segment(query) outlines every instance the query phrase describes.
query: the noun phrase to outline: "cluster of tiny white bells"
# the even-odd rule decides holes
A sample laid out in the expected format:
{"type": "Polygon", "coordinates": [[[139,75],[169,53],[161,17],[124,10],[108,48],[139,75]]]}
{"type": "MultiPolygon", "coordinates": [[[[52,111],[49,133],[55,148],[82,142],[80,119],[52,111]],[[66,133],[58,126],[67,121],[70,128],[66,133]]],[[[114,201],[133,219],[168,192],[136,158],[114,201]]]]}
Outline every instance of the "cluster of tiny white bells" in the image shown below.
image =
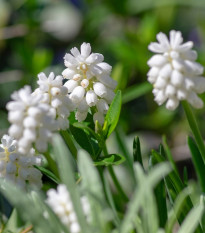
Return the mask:
{"type": "Polygon", "coordinates": [[[83,121],[87,116],[90,107],[93,107],[94,113],[93,117],[94,123],[97,119],[101,126],[104,122],[104,117],[115,94],[114,91],[117,83],[110,76],[111,69],[112,67],[103,61],[104,59],[103,55],[96,53],[91,53],[91,49],[90,44],[84,42],[81,46],[81,52],[76,48],[71,49],[72,54],[65,54],[65,64],[67,68],[62,73],[63,77],[59,75],[55,77],[54,73],[50,73],[48,77],[43,73],[38,74],[38,88],[32,91],[30,86],[26,86],[18,91],[14,92],[11,96],[11,101],[7,103],[8,119],[11,124],[8,131],[8,134],[17,141],[18,152],[26,157],[30,154],[30,151],[36,148],[38,152],[43,152],[47,151],[48,144],[51,139],[54,132],[61,129],[66,130],[69,126],[68,118],[71,112],[76,110],[75,118],[79,121],[83,121]],[[70,79],[64,83],[64,79],[70,79]]]}
{"type": "Polygon", "coordinates": [[[195,108],[203,108],[203,101],[196,95],[205,92],[205,78],[201,76],[203,72],[203,67],[199,63],[195,62],[197,55],[196,51],[192,50],[193,44],[191,41],[184,43],[182,37],[181,32],[172,30],[170,33],[170,41],[164,33],[157,34],[157,39],[159,43],[151,43],[149,46],[149,50],[156,53],[148,62],[148,64],[151,68],[148,73],[148,81],[153,84],[153,93],[155,97],[155,101],[161,106],[166,101],[166,108],[170,110],[175,110],[179,104],[180,100],[186,100],[195,108]]]}
{"type": "Polygon", "coordinates": [[[83,43],[81,46],[81,52],[76,48],[71,49],[71,54],[66,54],[64,58],[64,63],[67,68],[62,72],[63,77],[70,80],[65,83],[65,85],[68,89],[71,99],[76,106],[77,111],[75,116],[78,121],[83,121],[87,117],[88,109],[92,107],[96,106],[97,111],[93,117],[95,123],[96,119],[102,125],[104,121],[104,116],[109,108],[108,104],[110,104],[115,94],[113,90],[116,88],[117,82],[110,77],[112,67],[108,63],[103,62],[104,58],[102,54],[96,53],[91,53],[91,46],[87,43],[83,43]]]}
{"type": "Polygon", "coordinates": [[[33,93],[30,87],[26,86],[18,91],[13,93],[11,97],[13,99],[6,105],[9,112],[8,120],[11,124],[8,134],[18,140],[19,151],[24,154],[28,153],[28,152],[34,144],[35,148],[40,152],[45,152],[47,149],[48,143],[52,136],[53,131],[61,129],[66,130],[69,126],[68,117],[72,111],[76,110],[75,116],[78,121],[82,121],[86,118],[89,108],[96,106],[95,108],[93,118],[94,122],[97,120],[102,125],[104,121],[104,117],[115,94],[113,90],[116,86],[116,82],[109,76],[111,71],[111,66],[104,62],[103,61],[103,55],[95,53],[91,53],[91,49],[90,44],[83,43],[81,46],[81,54],[76,47],[70,50],[73,55],[69,54],[66,54],[65,59],[65,64],[68,68],[63,71],[64,78],[71,79],[63,84],[63,76],[56,76],[56,78],[52,72],[48,77],[43,73],[39,74],[37,83],[39,86],[33,93]]]}
{"type": "MultiPolygon", "coordinates": [[[[57,191],[53,189],[50,189],[47,193],[48,197],[46,201],[47,203],[62,222],[65,226],[67,226],[70,232],[73,233],[77,233],[81,232],[81,229],[79,224],[77,218],[70,196],[69,192],[67,190],[66,186],[62,184],[61,184],[57,186],[57,191]]],[[[83,211],[84,214],[88,222],[89,220],[90,222],[90,205],[87,198],[85,196],[81,197],[81,204],[83,211]]]]}
{"type": "Polygon", "coordinates": [[[40,166],[42,160],[40,156],[36,156],[33,149],[32,149],[25,155],[21,154],[18,150],[17,143],[18,142],[11,137],[7,135],[4,135],[1,140],[0,149],[0,177],[6,179],[7,179],[24,189],[26,189],[27,184],[40,188],[41,188],[42,184],[41,177],[42,179],[42,175],[40,171],[33,166],[36,165],[40,166]]]}

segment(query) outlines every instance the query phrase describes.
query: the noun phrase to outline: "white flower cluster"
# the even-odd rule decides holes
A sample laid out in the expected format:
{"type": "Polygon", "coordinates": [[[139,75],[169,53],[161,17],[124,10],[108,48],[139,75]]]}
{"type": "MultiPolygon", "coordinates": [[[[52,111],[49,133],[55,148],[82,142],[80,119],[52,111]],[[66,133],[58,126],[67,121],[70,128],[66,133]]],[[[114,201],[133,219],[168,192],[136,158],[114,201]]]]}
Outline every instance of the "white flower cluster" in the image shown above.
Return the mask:
{"type": "Polygon", "coordinates": [[[170,38],[168,39],[166,35],[162,33],[157,34],[157,39],[159,43],[151,43],[148,48],[153,52],[157,53],[148,62],[148,64],[151,68],[148,73],[148,81],[154,85],[153,93],[155,97],[155,101],[160,105],[166,101],[166,108],[170,110],[176,109],[178,105],[180,100],[187,100],[193,107],[198,108],[203,108],[203,101],[198,97],[197,93],[203,93],[205,90],[205,78],[201,76],[203,72],[203,67],[199,63],[195,62],[197,55],[196,51],[192,50],[193,44],[191,41],[184,43],[182,37],[181,32],[172,30],[170,33],[170,38]]]}
{"type": "Polygon", "coordinates": [[[48,77],[48,79],[44,73],[40,73],[38,76],[39,80],[37,82],[39,86],[34,92],[34,93],[43,95],[43,99],[40,101],[43,103],[47,103],[50,107],[50,112],[52,112],[54,119],[56,119],[58,127],[58,129],[62,129],[64,130],[68,128],[69,126],[69,122],[67,118],[69,117],[70,113],[70,112],[74,110],[74,106],[68,95],[68,91],[67,87],[63,86],[63,77],[61,76],[55,76],[53,72],[52,71],[48,77]]]}
{"type": "MultiPolygon", "coordinates": [[[[52,209],[56,215],[57,215],[64,225],[66,225],[71,233],[78,233],[81,231],[80,226],[78,222],[76,214],[74,210],[70,195],[65,185],[61,184],[57,186],[57,191],[53,189],[50,189],[47,193],[48,197],[46,201],[48,204],[52,209]]],[[[86,217],[89,217],[90,209],[90,205],[86,197],[82,197],[81,199],[81,203],[84,213],[86,217]]]]}
{"type": "Polygon", "coordinates": [[[94,116],[93,114],[94,121],[98,120],[101,125],[104,121],[104,117],[115,94],[113,90],[116,86],[116,82],[110,76],[111,66],[104,62],[103,54],[91,53],[91,49],[90,44],[83,43],[81,46],[81,54],[76,47],[70,50],[73,55],[69,54],[66,54],[65,59],[65,64],[68,68],[63,71],[63,76],[68,79],[71,79],[64,84],[62,76],[55,76],[52,71],[48,77],[43,73],[38,74],[38,87],[33,93],[30,86],[26,86],[10,95],[12,100],[7,104],[8,115],[8,119],[11,125],[8,131],[9,135],[17,140],[18,146],[18,152],[24,155],[28,155],[33,147],[40,152],[45,152],[48,147],[48,143],[52,137],[54,131],[62,129],[63,130],[67,129],[69,126],[68,118],[71,111],[77,109],[76,116],[77,121],[82,121],[86,118],[89,108],[93,107],[94,116]]]}
{"type": "Polygon", "coordinates": [[[32,166],[37,165],[41,165],[41,161],[42,161],[40,156],[35,156],[33,148],[26,154],[28,155],[22,155],[22,154],[18,152],[17,143],[18,142],[11,137],[7,135],[4,135],[1,140],[0,149],[0,177],[3,178],[10,180],[18,186],[22,188],[26,188],[27,183],[31,185],[35,185],[36,187],[41,188],[42,184],[41,180],[42,176],[41,172],[34,167],[32,166]]]}
{"type": "Polygon", "coordinates": [[[31,92],[31,88],[29,86],[25,86],[25,87],[21,89],[17,92],[15,92],[11,95],[12,101],[9,102],[6,107],[9,112],[8,115],[8,119],[11,124],[9,131],[9,135],[13,137],[18,140],[18,144],[19,152],[24,154],[28,153],[33,146],[34,143],[36,148],[39,152],[43,152],[47,150],[47,146],[48,142],[52,135],[52,131],[56,129],[56,124],[52,116],[53,114],[49,105],[41,102],[43,96],[40,94],[37,95],[31,92]]]}
{"type": "Polygon", "coordinates": [[[108,63],[103,62],[104,58],[102,54],[96,53],[91,53],[91,47],[89,43],[83,43],[81,46],[81,52],[75,47],[71,50],[71,54],[67,53],[64,58],[64,63],[67,68],[62,72],[63,77],[69,80],[64,84],[68,89],[68,93],[70,93],[70,97],[73,102],[76,106],[77,111],[75,116],[78,121],[82,121],[86,119],[89,108],[95,106],[95,113],[93,117],[94,121],[98,120],[101,125],[104,123],[104,116],[109,108],[108,104],[110,104],[115,95],[114,90],[117,84],[116,81],[111,78],[110,75],[112,67],[108,63]]]}

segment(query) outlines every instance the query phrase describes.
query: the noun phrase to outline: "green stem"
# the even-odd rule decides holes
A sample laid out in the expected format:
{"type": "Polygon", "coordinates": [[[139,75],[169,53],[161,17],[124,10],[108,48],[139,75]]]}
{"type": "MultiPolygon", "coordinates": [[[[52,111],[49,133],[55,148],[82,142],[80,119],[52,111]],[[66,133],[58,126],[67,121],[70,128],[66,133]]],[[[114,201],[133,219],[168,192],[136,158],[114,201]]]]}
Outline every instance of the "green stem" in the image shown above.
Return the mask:
{"type": "Polygon", "coordinates": [[[204,142],[199,129],[197,123],[196,119],[190,106],[187,102],[183,101],[182,103],[185,113],[187,117],[188,122],[194,136],[196,142],[199,149],[204,162],[205,162],[205,147],[204,142]]]}
{"type": "MultiPolygon", "coordinates": [[[[108,170],[113,181],[115,185],[115,186],[123,199],[127,202],[129,200],[127,196],[121,186],[117,178],[112,166],[108,166],[108,170]]],[[[104,155],[106,156],[108,155],[108,151],[106,145],[106,143],[104,143],[103,150],[104,155]]]]}

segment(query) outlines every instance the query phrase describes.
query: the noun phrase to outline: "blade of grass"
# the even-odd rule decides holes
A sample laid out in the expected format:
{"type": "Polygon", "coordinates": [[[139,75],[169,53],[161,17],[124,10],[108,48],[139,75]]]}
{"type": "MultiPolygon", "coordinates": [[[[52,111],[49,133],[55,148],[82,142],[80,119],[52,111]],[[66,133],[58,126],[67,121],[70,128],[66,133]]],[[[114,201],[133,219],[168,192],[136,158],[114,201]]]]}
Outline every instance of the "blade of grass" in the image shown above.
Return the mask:
{"type": "Polygon", "coordinates": [[[188,137],[188,145],[191,152],[193,162],[197,176],[198,179],[201,187],[202,192],[205,193],[205,181],[204,176],[205,166],[200,154],[200,151],[199,151],[197,146],[194,141],[191,137],[188,137]]]}
{"type": "Polygon", "coordinates": [[[84,216],[80,200],[80,196],[76,186],[74,176],[74,172],[69,160],[69,159],[73,158],[70,152],[66,146],[62,139],[59,135],[55,135],[53,142],[54,154],[58,165],[60,177],[62,182],[66,185],[69,191],[74,207],[81,229],[84,229],[85,232],[89,232],[88,229],[87,224],[85,220],[85,216],[84,216]]]}
{"type": "Polygon", "coordinates": [[[193,112],[190,106],[186,101],[182,101],[182,105],[184,109],[188,122],[194,136],[195,140],[200,152],[200,154],[204,162],[205,162],[205,147],[203,139],[198,126],[197,121],[193,112]]]}

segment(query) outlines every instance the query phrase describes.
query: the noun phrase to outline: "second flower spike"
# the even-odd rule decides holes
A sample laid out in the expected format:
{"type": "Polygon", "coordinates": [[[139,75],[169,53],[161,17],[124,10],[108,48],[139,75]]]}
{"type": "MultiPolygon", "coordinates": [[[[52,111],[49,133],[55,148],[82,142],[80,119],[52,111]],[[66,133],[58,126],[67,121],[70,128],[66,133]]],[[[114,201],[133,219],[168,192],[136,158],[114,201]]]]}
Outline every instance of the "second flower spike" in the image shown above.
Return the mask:
{"type": "Polygon", "coordinates": [[[166,102],[166,108],[170,110],[175,110],[179,104],[179,101],[183,100],[187,100],[194,108],[203,108],[203,101],[199,98],[197,94],[205,92],[205,78],[201,76],[203,72],[203,66],[194,61],[197,59],[197,51],[192,50],[193,44],[191,41],[184,43],[182,37],[181,32],[172,30],[170,33],[170,38],[168,39],[166,35],[160,32],[157,36],[158,43],[154,42],[149,45],[149,50],[158,54],[153,56],[148,62],[150,69],[148,73],[148,81],[154,85],[153,93],[155,97],[155,101],[160,105],[166,102]]]}

